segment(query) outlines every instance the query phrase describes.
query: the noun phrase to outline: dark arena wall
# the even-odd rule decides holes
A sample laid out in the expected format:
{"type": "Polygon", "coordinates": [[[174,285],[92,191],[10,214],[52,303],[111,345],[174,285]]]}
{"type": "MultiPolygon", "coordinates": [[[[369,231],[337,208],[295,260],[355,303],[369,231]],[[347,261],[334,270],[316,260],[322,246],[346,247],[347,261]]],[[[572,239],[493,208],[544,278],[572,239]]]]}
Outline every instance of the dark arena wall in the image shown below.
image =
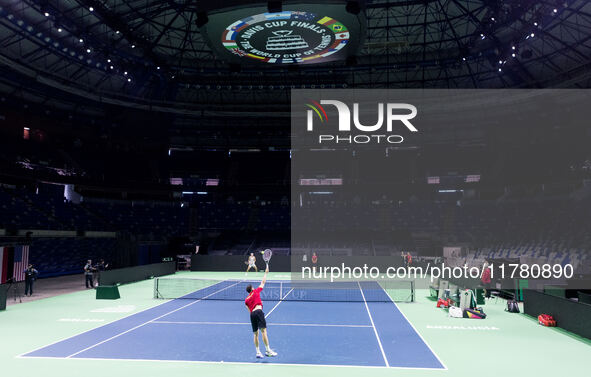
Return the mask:
{"type": "MultiPolygon", "coordinates": [[[[245,271],[247,267],[244,262],[248,259],[248,255],[233,255],[223,256],[201,255],[193,255],[191,258],[191,271],[245,271]]],[[[270,265],[270,270],[277,272],[287,272],[291,271],[291,256],[278,255],[277,256],[273,256],[270,265]]],[[[256,264],[259,270],[264,270],[266,265],[259,254],[256,264]]]]}
{"type": "Polygon", "coordinates": [[[591,323],[588,322],[591,317],[591,304],[573,301],[564,297],[559,297],[546,293],[534,290],[524,290],[524,312],[529,315],[537,319],[538,315],[543,314],[550,314],[556,319],[557,325],[561,328],[581,336],[591,339],[591,323]]]}

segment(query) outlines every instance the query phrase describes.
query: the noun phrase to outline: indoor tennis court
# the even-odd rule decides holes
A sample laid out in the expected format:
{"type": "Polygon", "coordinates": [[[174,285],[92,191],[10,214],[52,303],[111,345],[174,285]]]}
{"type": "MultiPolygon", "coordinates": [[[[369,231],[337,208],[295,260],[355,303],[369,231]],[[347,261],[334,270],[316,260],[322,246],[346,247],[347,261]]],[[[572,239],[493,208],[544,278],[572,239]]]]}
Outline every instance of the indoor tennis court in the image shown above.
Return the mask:
{"type": "MultiPolygon", "coordinates": [[[[220,281],[206,280],[198,283],[209,286],[139,313],[25,354],[22,357],[78,358],[91,359],[121,359],[239,363],[262,362],[301,365],[352,366],[430,369],[444,369],[445,367],[382,288],[375,282],[351,282],[337,287],[311,288],[294,286],[290,282],[268,281],[266,287],[267,297],[278,297],[273,301],[265,300],[266,316],[275,347],[282,352],[274,359],[253,359],[249,336],[250,324],[239,299],[245,296],[246,284],[258,284],[258,281],[227,280],[220,281]],[[158,339],[158,343],[152,344],[150,339],[158,339]],[[213,339],[217,347],[210,346],[213,339]]],[[[165,279],[170,284],[184,279],[165,279]]],[[[164,286],[168,290],[176,288],[164,286]]]]}
{"type": "MultiPolygon", "coordinates": [[[[121,299],[116,301],[96,301],[94,291],[77,292],[14,306],[4,313],[0,328],[13,342],[0,342],[3,362],[9,362],[16,372],[25,366],[50,376],[75,376],[84,368],[97,368],[106,374],[120,375],[124,371],[135,374],[180,376],[190,372],[197,363],[205,376],[238,373],[244,376],[258,375],[262,372],[287,377],[297,372],[317,376],[334,373],[344,376],[366,375],[371,376],[427,376],[451,373],[468,376],[473,370],[473,363],[480,363],[491,373],[502,373],[504,366],[487,361],[488,354],[507,360],[520,359],[512,366],[514,373],[558,372],[560,368],[550,358],[540,357],[539,350],[552,348],[554,357],[571,358],[571,371],[583,373],[585,368],[583,361],[589,349],[589,341],[560,329],[540,327],[532,317],[504,312],[507,303],[501,299],[488,301],[486,307],[489,318],[483,322],[450,318],[445,310],[437,311],[427,289],[416,289],[414,302],[358,302],[289,301],[290,288],[286,273],[270,273],[269,291],[277,290],[280,280],[286,291],[283,301],[264,300],[271,345],[278,353],[277,358],[254,359],[250,325],[243,301],[232,300],[222,295],[224,288],[242,290],[245,284],[243,273],[199,272],[177,272],[172,278],[199,278],[220,281],[217,285],[198,292],[202,296],[218,292],[220,299],[154,299],[154,279],[120,286],[121,299]]],[[[361,291],[370,295],[373,287],[361,282],[361,291]]],[[[248,281],[260,281],[262,273],[248,275],[248,281]]]]}

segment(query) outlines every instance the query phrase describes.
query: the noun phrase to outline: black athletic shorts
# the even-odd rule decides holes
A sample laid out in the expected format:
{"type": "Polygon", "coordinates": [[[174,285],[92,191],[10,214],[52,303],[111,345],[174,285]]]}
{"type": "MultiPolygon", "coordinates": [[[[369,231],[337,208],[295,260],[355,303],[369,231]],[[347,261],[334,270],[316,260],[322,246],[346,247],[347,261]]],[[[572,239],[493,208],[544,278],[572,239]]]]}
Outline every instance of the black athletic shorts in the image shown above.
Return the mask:
{"type": "Polygon", "coordinates": [[[259,331],[257,330],[259,329],[265,329],[266,327],[266,320],[263,311],[260,309],[258,309],[251,312],[250,316],[252,327],[253,332],[259,331]]]}

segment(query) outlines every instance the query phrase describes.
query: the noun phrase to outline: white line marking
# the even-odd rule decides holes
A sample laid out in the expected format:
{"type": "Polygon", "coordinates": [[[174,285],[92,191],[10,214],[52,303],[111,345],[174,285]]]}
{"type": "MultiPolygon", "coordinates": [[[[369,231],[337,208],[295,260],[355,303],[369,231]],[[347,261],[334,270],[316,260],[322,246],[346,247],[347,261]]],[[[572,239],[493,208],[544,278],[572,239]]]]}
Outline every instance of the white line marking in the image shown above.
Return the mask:
{"type": "MultiPolygon", "coordinates": [[[[153,324],[170,324],[193,325],[250,325],[250,323],[244,322],[207,322],[185,321],[154,321],[153,324]]],[[[305,326],[314,327],[339,327],[362,328],[372,328],[372,325],[360,325],[338,324],[318,324],[296,323],[273,323],[273,326],[300,326],[307,327],[305,326]]]]}
{"type": "MultiPolygon", "coordinates": [[[[70,336],[53,342],[34,349],[21,354],[16,357],[22,357],[27,354],[35,352],[42,349],[70,339],[75,337],[95,330],[102,327],[107,326],[116,322],[144,312],[172,302],[173,300],[169,300],[160,304],[152,306],[134,313],[125,316],[111,321],[104,324],[102,326],[94,327],[88,330],[70,336]]],[[[31,355],[27,357],[32,357],[31,355]]]]}
{"type": "Polygon", "coordinates": [[[155,321],[168,315],[183,309],[187,307],[195,304],[213,295],[236,285],[241,282],[236,283],[231,285],[210,294],[200,299],[173,310],[134,327],[111,337],[95,344],[72,354],[65,358],[70,358],[81,353],[107,342],[120,336],[130,332],[147,324],[155,321]]]}
{"type": "MultiPolygon", "coordinates": [[[[183,360],[164,360],[142,359],[124,359],[102,358],[84,358],[79,357],[75,358],[69,358],[68,360],[77,360],[86,361],[90,360],[94,361],[101,360],[115,361],[132,362],[149,362],[172,363],[208,364],[227,365],[239,365],[260,366],[268,368],[277,367],[295,367],[293,366],[311,367],[349,368],[372,369],[389,369],[418,370],[443,371],[446,369],[440,368],[408,367],[390,366],[392,367],[378,366],[350,365],[313,364],[280,363],[250,362],[231,362],[209,361],[183,360]]],[[[66,360],[64,357],[50,357],[28,356],[18,356],[15,358],[26,358],[47,359],[66,360]]]]}
{"type": "Polygon", "coordinates": [[[370,311],[366,300],[360,284],[361,283],[357,282],[358,285],[363,298],[364,303],[372,326],[382,354],[386,367],[390,367],[386,356],[380,339],[376,328],[370,311]]]}
{"type": "Polygon", "coordinates": [[[429,329],[435,329],[448,330],[459,331],[463,330],[476,331],[496,331],[501,330],[500,328],[493,326],[469,326],[447,325],[427,325],[426,328],[429,329]]]}
{"type": "Polygon", "coordinates": [[[390,300],[394,305],[398,311],[405,319],[413,329],[423,342],[429,349],[436,358],[444,368],[446,370],[448,370],[447,366],[445,365],[439,357],[418,331],[416,328],[397,305],[387,292],[384,289],[384,292],[390,300]]]}
{"type": "Polygon", "coordinates": [[[282,303],[284,298],[285,298],[292,292],[294,288],[293,288],[275,305],[265,316],[266,319],[279,305],[280,304],[282,303]]]}

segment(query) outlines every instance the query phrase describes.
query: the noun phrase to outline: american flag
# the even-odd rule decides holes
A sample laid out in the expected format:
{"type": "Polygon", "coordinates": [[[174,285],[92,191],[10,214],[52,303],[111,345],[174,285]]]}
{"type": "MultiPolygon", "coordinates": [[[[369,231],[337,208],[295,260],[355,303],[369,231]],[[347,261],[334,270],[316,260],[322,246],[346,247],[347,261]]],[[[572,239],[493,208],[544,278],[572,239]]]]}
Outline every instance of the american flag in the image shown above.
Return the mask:
{"type": "Polygon", "coordinates": [[[24,272],[28,266],[29,262],[29,245],[23,246],[16,246],[14,252],[14,259],[13,278],[17,281],[22,281],[26,278],[24,272]]]}
{"type": "Polygon", "coordinates": [[[8,280],[8,276],[9,254],[8,248],[2,247],[0,247],[0,284],[4,283],[8,280]]]}

